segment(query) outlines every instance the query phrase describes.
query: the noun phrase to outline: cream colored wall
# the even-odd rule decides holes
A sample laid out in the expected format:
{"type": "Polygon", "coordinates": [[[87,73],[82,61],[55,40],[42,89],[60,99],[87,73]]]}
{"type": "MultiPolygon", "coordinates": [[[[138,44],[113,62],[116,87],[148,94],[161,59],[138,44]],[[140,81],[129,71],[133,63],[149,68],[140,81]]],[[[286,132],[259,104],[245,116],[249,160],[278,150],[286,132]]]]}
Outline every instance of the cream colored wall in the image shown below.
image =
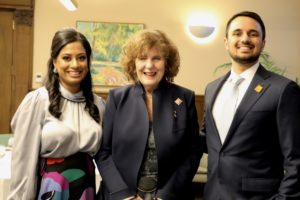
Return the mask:
{"type": "MultiPolygon", "coordinates": [[[[56,30],[66,26],[76,26],[76,20],[84,21],[145,23],[146,28],[163,30],[178,46],[182,59],[180,71],[174,82],[194,90],[198,94],[203,94],[206,84],[221,75],[220,73],[216,75],[213,74],[215,67],[230,60],[224,47],[223,41],[225,24],[230,16],[239,11],[248,10],[254,11],[260,14],[264,21],[267,29],[266,45],[265,50],[270,54],[277,65],[287,67],[288,70],[286,76],[292,79],[296,77],[300,77],[300,70],[299,66],[300,60],[300,0],[243,0],[228,0],[224,1],[220,0],[153,0],[149,1],[139,0],[77,0],[79,5],[77,11],[71,12],[65,10],[58,0],[35,0],[34,33],[34,46],[33,77],[38,73],[46,74],[46,64],[49,57],[51,40],[56,30]],[[217,16],[219,25],[219,29],[215,40],[208,44],[202,45],[192,42],[185,32],[184,28],[187,18],[190,13],[197,11],[209,11],[217,16]]],[[[33,88],[37,88],[41,85],[35,82],[35,78],[33,78],[33,88]]],[[[100,88],[101,91],[107,88],[100,88]]]]}

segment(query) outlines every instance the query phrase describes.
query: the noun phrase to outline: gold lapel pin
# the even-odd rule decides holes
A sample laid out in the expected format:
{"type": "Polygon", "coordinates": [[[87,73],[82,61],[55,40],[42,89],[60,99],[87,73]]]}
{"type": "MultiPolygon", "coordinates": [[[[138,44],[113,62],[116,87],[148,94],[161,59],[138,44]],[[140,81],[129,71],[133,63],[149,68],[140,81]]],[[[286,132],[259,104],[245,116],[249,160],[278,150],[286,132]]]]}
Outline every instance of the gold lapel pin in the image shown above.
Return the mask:
{"type": "Polygon", "coordinates": [[[179,106],[183,101],[179,98],[177,98],[174,102],[179,106]]]}
{"type": "Polygon", "coordinates": [[[261,86],[260,84],[256,86],[255,89],[256,92],[259,93],[263,90],[263,86],[261,86]]]}

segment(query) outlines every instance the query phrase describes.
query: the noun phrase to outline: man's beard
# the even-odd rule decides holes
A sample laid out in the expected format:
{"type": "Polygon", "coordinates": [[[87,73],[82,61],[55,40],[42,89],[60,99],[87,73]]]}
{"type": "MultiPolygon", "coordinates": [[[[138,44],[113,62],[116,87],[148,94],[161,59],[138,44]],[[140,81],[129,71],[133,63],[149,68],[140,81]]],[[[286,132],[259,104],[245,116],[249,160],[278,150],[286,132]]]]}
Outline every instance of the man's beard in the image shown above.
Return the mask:
{"type": "Polygon", "coordinates": [[[259,60],[260,54],[260,53],[253,55],[249,57],[241,57],[237,55],[233,55],[230,53],[229,53],[232,59],[236,62],[240,64],[250,64],[255,63],[259,60]]]}

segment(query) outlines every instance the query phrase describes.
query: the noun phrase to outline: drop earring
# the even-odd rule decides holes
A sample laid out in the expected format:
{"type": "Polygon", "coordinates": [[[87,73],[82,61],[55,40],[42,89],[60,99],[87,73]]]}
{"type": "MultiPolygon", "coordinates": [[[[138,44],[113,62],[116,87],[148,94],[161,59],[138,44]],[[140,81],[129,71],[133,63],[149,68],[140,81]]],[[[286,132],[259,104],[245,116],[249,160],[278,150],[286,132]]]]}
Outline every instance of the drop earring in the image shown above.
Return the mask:
{"type": "Polygon", "coordinates": [[[56,68],[54,66],[53,71],[53,73],[57,74],[58,73],[56,68]]]}

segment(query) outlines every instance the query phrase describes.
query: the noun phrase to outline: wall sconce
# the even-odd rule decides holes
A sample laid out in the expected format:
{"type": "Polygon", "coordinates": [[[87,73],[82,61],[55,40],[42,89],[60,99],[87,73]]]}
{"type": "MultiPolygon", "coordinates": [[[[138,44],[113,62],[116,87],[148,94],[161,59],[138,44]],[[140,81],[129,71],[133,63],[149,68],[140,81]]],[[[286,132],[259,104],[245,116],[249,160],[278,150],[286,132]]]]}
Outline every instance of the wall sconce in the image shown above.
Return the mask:
{"type": "Polygon", "coordinates": [[[187,33],[194,42],[201,44],[210,42],[215,36],[217,32],[217,21],[214,16],[208,13],[194,13],[189,16],[189,17],[187,21],[186,30],[187,33]]]}
{"type": "Polygon", "coordinates": [[[67,10],[71,11],[75,11],[77,8],[77,3],[73,0],[60,0],[60,1],[64,6],[67,10]]]}

